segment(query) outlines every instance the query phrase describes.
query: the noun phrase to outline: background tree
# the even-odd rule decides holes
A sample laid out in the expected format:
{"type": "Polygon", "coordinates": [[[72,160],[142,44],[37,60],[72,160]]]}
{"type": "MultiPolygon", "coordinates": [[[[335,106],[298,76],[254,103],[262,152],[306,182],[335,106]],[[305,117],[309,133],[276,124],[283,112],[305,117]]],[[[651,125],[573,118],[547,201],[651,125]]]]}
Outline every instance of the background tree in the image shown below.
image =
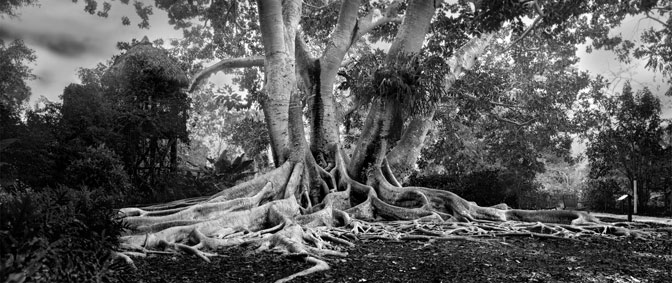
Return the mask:
{"type": "MultiPolygon", "coordinates": [[[[626,83],[621,94],[614,97],[600,97],[605,115],[599,118],[599,121],[592,121],[598,128],[586,135],[589,141],[587,152],[591,168],[590,177],[597,180],[611,175],[616,182],[619,176],[627,182],[618,184],[622,193],[632,193],[633,183],[636,179],[638,184],[639,206],[644,212],[653,191],[663,191],[670,185],[665,183],[669,168],[669,153],[660,143],[663,138],[664,128],[660,125],[663,121],[660,117],[660,101],[647,88],[634,93],[630,85],[626,83]]],[[[579,117],[598,117],[596,112],[601,110],[593,109],[580,113],[579,117]]]]}
{"type": "MultiPolygon", "coordinates": [[[[6,45],[4,40],[0,39],[0,129],[0,141],[3,145],[0,149],[0,186],[6,186],[14,184],[18,176],[28,177],[20,168],[30,163],[46,165],[40,157],[45,144],[34,144],[36,140],[30,137],[37,137],[36,133],[30,131],[22,120],[21,115],[25,109],[25,105],[31,94],[30,88],[26,82],[35,78],[29,66],[36,58],[33,50],[29,49],[21,40],[15,40],[6,45]],[[30,153],[35,150],[34,154],[30,153]]],[[[13,16],[13,6],[0,6],[0,15],[7,13],[13,16]]],[[[28,123],[35,124],[36,113],[32,112],[27,115],[28,123]]],[[[41,182],[43,176],[35,176],[31,181],[41,182]]]]}
{"type": "Polygon", "coordinates": [[[590,85],[591,79],[588,73],[577,71],[573,66],[578,60],[575,46],[557,39],[546,39],[537,34],[530,34],[525,39],[526,43],[540,47],[531,50],[528,46],[494,46],[480,57],[479,63],[461,79],[457,81],[447,96],[442,99],[435,118],[437,127],[423,150],[418,174],[426,176],[440,174],[453,179],[482,179],[479,172],[488,173],[499,181],[475,194],[484,196],[486,191],[498,191],[510,205],[527,207],[552,206],[551,201],[541,201],[547,197],[535,196],[539,185],[535,180],[535,176],[545,171],[547,160],[570,159],[571,135],[577,132],[572,120],[570,110],[577,96],[590,85]]]}
{"type": "Polygon", "coordinates": [[[35,61],[36,58],[33,51],[27,47],[21,40],[15,40],[6,45],[4,41],[0,39],[0,78],[2,82],[0,84],[0,103],[5,110],[2,111],[16,112],[20,111],[23,105],[28,99],[31,93],[30,88],[26,82],[35,78],[28,65],[35,61]]]}

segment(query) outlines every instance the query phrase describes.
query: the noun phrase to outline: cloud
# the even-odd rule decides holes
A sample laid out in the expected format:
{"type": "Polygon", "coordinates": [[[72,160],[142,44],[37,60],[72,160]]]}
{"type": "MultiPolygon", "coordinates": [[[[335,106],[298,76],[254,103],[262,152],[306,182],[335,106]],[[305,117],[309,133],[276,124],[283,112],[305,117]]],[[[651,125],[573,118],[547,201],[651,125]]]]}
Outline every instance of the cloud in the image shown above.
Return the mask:
{"type": "Polygon", "coordinates": [[[21,39],[32,45],[40,46],[58,55],[68,57],[79,57],[89,53],[93,53],[99,48],[94,44],[85,38],[78,38],[69,34],[61,32],[44,32],[39,30],[25,29],[15,29],[4,27],[0,27],[0,38],[21,39]]]}

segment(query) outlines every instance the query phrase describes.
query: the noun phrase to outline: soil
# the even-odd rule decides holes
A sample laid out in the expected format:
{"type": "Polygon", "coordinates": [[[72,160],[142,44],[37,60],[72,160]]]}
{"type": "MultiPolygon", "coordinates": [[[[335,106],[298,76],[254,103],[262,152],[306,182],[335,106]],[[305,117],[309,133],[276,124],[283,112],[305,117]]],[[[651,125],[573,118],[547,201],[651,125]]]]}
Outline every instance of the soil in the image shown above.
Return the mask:
{"type": "MultiPolygon", "coordinates": [[[[482,239],[484,241],[444,240],[426,241],[357,241],[355,247],[347,249],[348,256],[344,258],[326,258],[332,269],[295,279],[291,282],[672,282],[672,237],[668,235],[660,239],[643,241],[630,238],[611,239],[602,237],[584,238],[580,241],[573,240],[523,237],[482,239]]],[[[130,282],[272,282],[312,266],[299,259],[268,253],[256,253],[242,246],[220,251],[221,256],[214,257],[211,264],[189,255],[156,255],[136,260],[137,269],[124,276],[130,282]]]]}

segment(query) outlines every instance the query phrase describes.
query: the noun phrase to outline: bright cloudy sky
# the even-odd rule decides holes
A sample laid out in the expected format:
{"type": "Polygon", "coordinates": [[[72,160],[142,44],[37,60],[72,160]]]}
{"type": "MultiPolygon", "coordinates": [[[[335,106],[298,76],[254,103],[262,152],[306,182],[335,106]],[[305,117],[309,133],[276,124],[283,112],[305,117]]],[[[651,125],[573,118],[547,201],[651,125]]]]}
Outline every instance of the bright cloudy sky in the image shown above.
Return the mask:
{"type": "MultiPolygon", "coordinates": [[[[84,3],[73,4],[71,0],[43,0],[40,7],[28,7],[20,10],[20,16],[16,18],[8,18],[0,19],[0,37],[4,39],[22,38],[36,53],[38,59],[32,67],[38,79],[29,83],[33,91],[32,102],[42,96],[56,102],[66,85],[79,81],[75,71],[80,67],[90,68],[119,52],[115,47],[117,42],[122,41],[130,42],[133,38],[140,39],[146,35],[152,40],[159,38],[181,38],[181,33],[168,25],[166,13],[155,8],[150,20],[150,30],[137,28],[138,19],[132,7],[115,2],[108,18],[103,18],[83,12],[84,3]],[[122,26],[120,18],[125,15],[130,17],[133,23],[129,26],[122,26]]],[[[631,79],[636,90],[646,85],[655,93],[659,94],[663,103],[664,118],[672,118],[672,98],[662,96],[669,86],[660,75],[643,69],[645,62],[635,62],[629,66],[616,61],[613,54],[608,52],[597,51],[590,54],[581,53],[581,61],[578,67],[596,74],[601,74],[612,81],[620,83],[631,79]]],[[[626,20],[620,32],[627,38],[637,39],[640,32],[649,26],[653,22],[634,18],[626,20]]],[[[620,84],[614,87],[615,91],[620,91],[620,84]]]]}
{"type": "Polygon", "coordinates": [[[139,20],[132,6],[114,2],[108,18],[103,18],[83,12],[84,5],[82,2],[75,4],[70,0],[42,0],[39,7],[29,7],[19,10],[19,17],[0,19],[0,36],[4,39],[22,38],[30,48],[34,49],[37,57],[36,63],[32,66],[34,74],[38,76],[37,80],[30,82],[33,94],[31,100],[35,101],[39,96],[44,96],[53,101],[58,100],[63,90],[68,84],[79,81],[75,72],[79,67],[93,68],[97,63],[106,61],[119,52],[116,48],[116,43],[120,41],[130,42],[133,38],[140,39],[144,36],[148,36],[150,40],[161,38],[180,38],[182,33],[171,28],[167,22],[167,16],[163,11],[156,9],[150,19],[151,28],[149,30],[136,27],[139,20]],[[128,16],[132,22],[130,26],[122,26],[121,21],[121,16],[128,16]]]}

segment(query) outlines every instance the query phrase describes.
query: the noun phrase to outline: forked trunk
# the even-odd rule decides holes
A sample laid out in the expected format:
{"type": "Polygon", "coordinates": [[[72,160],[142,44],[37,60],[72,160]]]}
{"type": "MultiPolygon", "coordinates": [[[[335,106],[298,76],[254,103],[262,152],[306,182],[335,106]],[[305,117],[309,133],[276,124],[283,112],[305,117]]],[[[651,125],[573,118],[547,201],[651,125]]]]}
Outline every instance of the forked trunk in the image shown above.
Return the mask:
{"type": "MultiPolygon", "coordinates": [[[[389,98],[381,98],[373,101],[373,105],[369,111],[365,125],[352,158],[349,170],[350,174],[354,176],[361,175],[361,171],[376,158],[378,165],[382,164],[382,160],[392,144],[396,143],[395,136],[391,131],[401,131],[397,129],[392,129],[395,119],[400,113],[399,104],[389,98]]],[[[417,54],[421,49],[432,18],[436,9],[434,1],[410,1],[406,14],[396,37],[391,46],[386,59],[389,63],[400,58],[405,58],[417,54]]],[[[408,164],[414,164],[415,160],[397,158],[395,161],[408,161],[408,164]]],[[[414,144],[404,143],[404,146],[418,147],[414,144]]],[[[426,118],[431,121],[432,116],[426,118]]]]}
{"type": "Polygon", "coordinates": [[[258,0],[259,19],[265,54],[265,82],[263,90],[265,97],[262,103],[275,163],[277,167],[285,161],[288,153],[288,124],[289,102],[292,90],[296,87],[295,64],[293,53],[294,42],[288,45],[285,38],[295,38],[287,34],[284,22],[282,1],[258,0]]]}
{"type": "Polygon", "coordinates": [[[340,142],[339,132],[340,118],[337,114],[334,97],[334,85],[338,71],[345,56],[351,46],[358,38],[356,32],[358,29],[358,11],[361,0],[349,0],[342,3],[337,24],[333,33],[323,54],[319,59],[318,64],[319,68],[316,69],[318,82],[313,82],[317,85],[310,104],[312,108],[311,113],[311,150],[316,157],[323,159],[328,163],[333,164],[334,160],[333,151],[340,142]]]}

